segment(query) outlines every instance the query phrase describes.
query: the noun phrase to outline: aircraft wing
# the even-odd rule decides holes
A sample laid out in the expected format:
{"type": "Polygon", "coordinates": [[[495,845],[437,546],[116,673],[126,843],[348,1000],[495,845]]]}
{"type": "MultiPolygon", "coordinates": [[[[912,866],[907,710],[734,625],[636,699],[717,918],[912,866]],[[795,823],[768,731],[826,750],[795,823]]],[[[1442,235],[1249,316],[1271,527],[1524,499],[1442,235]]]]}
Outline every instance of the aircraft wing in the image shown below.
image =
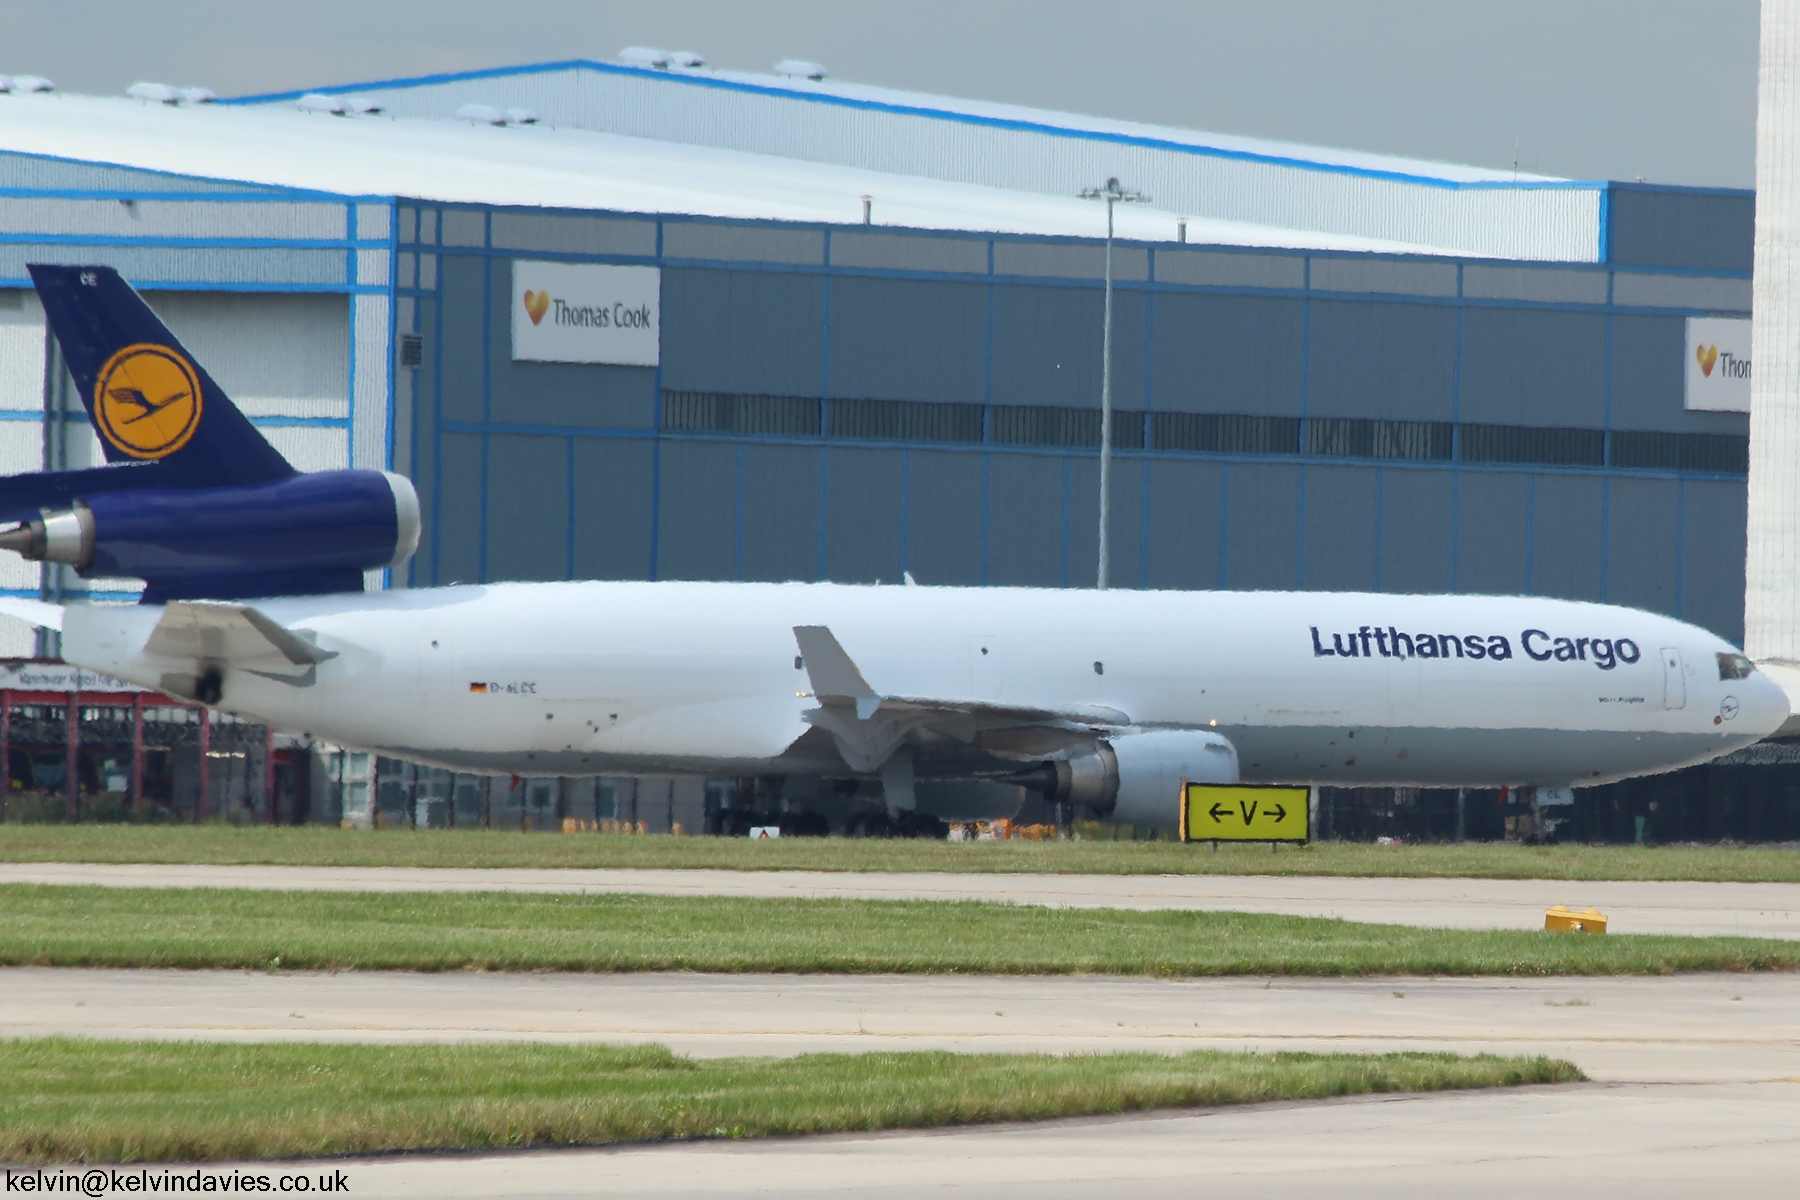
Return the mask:
{"type": "Polygon", "coordinates": [[[1066,705],[1053,708],[992,704],[976,701],[878,695],[826,626],[801,626],[794,629],[796,640],[816,698],[827,704],[835,702],[854,706],[860,719],[866,719],[878,709],[921,712],[966,717],[983,723],[1008,724],[1059,722],[1106,727],[1130,725],[1127,713],[1101,705],[1066,705]]]}
{"type": "Polygon", "coordinates": [[[221,602],[179,601],[168,603],[144,646],[145,654],[212,667],[234,667],[290,682],[308,681],[317,665],[336,656],[249,605],[221,602]]]}
{"type": "Polygon", "coordinates": [[[1131,725],[1129,715],[1107,706],[1067,705],[1050,708],[954,699],[881,695],[871,686],[827,626],[796,626],[793,633],[819,707],[805,713],[806,721],[831,733],[846,762],[856,771],[876,771],[906,742],[933,735],[972,745],[1002,757],[1038,758],[1056,757],[1101,729],[1131,725]]]}
{"type": "Polygon", "coordinates": [[[1052,708],[896,696],[882,698],[880,706],[885,709],[922,711],[951,716],[962,716],[982,725],[1063,724],[1099,728],[1129,726],[1131,722],[1129,716],[1120,710],[1098,705],[1062,705],[1052,708]]]}

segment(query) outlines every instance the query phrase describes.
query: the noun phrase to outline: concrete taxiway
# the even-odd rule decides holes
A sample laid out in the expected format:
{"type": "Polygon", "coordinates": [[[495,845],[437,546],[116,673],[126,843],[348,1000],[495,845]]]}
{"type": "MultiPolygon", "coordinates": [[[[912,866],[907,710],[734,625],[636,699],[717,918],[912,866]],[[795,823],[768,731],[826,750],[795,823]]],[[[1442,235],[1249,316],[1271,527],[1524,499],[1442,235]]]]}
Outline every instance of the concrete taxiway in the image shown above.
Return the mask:
{"type": "MultiPolygon", "coordinates": [[[[1272,1105],[978,1128],[800,1139],[497,1154],[330,1160],[358,1197],[454,1200],[495,1197],[543,1200],[596,1196],[674,1200],[692,1197],[849,1196],[864,1200],[953,1200],[994,1197],[1051,1200],[1129,1195],[1135,1200],[1211,1198],[1381,1197],[1385,1200],[1515,1200],[1523,1194],[1670,1200],[1722,1194],[1737,1200],[1786,1200],[1794,1194],[1793,1165],[1800,1157],[1800,1082],[1720,1086],[1591,1085],[1415,1096],[1377,1096],[1302,1105],[1272,1105]]],[[[318,1169],[318,1164],[253,1164],[244,1169],[270,1173],[318,1169]]]]}
{"type": "Polygon", "coordinates": [[[284,890],[593,893],[796,898],[970,900],[1090,908],[1225,910],[1343,918],[1356,921],[1473,929],[1542,928],[1544,910],[1553,904],[1598,908],[1609,916],[1611,932],[1800,938],[1800,884],[1377,878],[1290,876],[885,873],[620,869],[468,869],[128,864],[12,864],[0,864],[0,882],[174,888],[240,888],[284,890]]]}
{"type": "MultiPolygon", "coordinates": [[[[1739,1200],[1791,1195],[1800,1146],[1800,975],[1691,975],[1663,978],[1321,980],[640,975],[325,974],[17,969],[0,970],[0,1034],[284,1041],[656,1041],[693,1056],[938,1048],[973,1051],[1412,1050],[1545,1054],[1574,1060],[1596,1082],[1565,1087],[1399,1096],[960,1129],[749,1142],[331,1160],[363,1197],[720,1197],[825,1194],[875,1198],[1028,1196],[1036,1200],[1129,1193],[1135,1197],[1506,1197],[1547,1190],[1659,1200],[1729,1190],[1739,1200]]],[[[1547,904],[1602,908],[1615,931],[1800,937],[1800,885],[1208,876],[965,875],[623,870],[483,870],[6,864],[0,881],[117,886],[382,891],[630,892],[667,895],[972,900],[1085,907],[1240,910],[1466,928],[1539,928],[1547,904]]],[[[254,1164],[257,1173],[314,1170],[318,1164],[254,1164]]]]}
{"type": "Polygon", "coordinates": [[[1549,1055],[1573,1060],[1597,1081],[1637,1083],[1753,1082],[1800,1075],[1800,974],[1748,974],[1532,979],[1151,979],[1066,977],[715,975],[672,973],[610,975],[345,972],[341,974],[12,968],[0,970],[0,1034],[264,1041],[655,1041],[693,1055],[754,1055],[932,1048],[1018,1052],[1225,1049],[1360,1051],[1439,1050],[1549,1055]]]}
{"type": "MultiPolygon", "coordinates": [[[[1715,974],[1654,978],[1292,980],[631,975],[318,974],[12,969],[0,971],[0,1033],[217,1039],[658,1041],[689,1054],[755,1054],[937,1047],[1017,1051],[1271,1049],[1541,1053],[1575,1060],[1593,1084],[1170,1112],[1104,1119],[790,1140],[329,1160],[361,1197],[722,1197],[826,1194],[898,1200],[922,1197],[1218,1197],[1506,1197],[1549,1191],[1658,1200],[1729,1191],[1739,1200],[1791,1195],[1800,1148],[1800,976],[1715,974]]],[[[318,1169],[319,1163],[243,1165],[259,1174],[318,1169]]]]}

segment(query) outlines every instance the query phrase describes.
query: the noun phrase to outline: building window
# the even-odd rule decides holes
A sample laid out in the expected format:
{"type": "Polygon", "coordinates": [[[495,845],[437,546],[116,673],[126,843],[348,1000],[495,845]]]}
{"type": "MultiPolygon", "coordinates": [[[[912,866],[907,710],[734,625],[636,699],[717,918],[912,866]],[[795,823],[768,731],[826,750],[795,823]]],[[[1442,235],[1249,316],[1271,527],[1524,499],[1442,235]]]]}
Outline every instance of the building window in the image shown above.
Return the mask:
{"type": "Polygon", "coordinates": [[[1152,418],[1153,448],[1160,450],[1181,450],[1201,452],[1288,455],[1298,453],[1300,420],[1292,418],[1223,414],[1155,413],[1152,418]]]}
{"type": "MultiPolygon", "coordinates": [[[[1305,420],[1288,417],[1114,410],[1113,446],[1126,451],[1145,449],[1146,425],[1154,451],[1408,461],[1599,467],[1744,475],[1748,464],[1748,439],[1743,436],[1493,425],[1329,417],[1305,420]]],[[[664,391],[662,427],[667,430],[763,436],[932,443],[991,443],[1001,445],[1092,449],[1100,445],[1100,411],[1096,408],[994,405],[863,399],[834,399],[725,393],[664,391]]]]}
{"type": "Polygon", "coordinates": [[[1466,424],[1461,426],[1460,459],[1469,462],[1559,465],[1604,465],[1605,433],[1599,430],[1563,428],[1543,428],[1466,424]]]}
{"type": "Polygon", "coordinates": [[[1748,474],[1748,438],[1744,436],[1655,432],[1617,431],[1612,433],[1611,462],[1614,467],[1736,474],[1748,474]]]}
{"type": "Polygon", "coordinates": [[[1335,418],[1311,418],[1306,423],[1305,453],[1309,455],[1359,458],[1449,461],[1453,454],[1453,426],[1448,423],[1335,418]]]}
{"type": "Polygon", "coordinates": [[[800,397],[664,391],[663,428],[682,431],[743,433],[770,436],[817,436],[820,431],[820,400],[800,397]]]}
{"type": "MultiPolygon", "coordinates": [[[[1096,448],[1100,445],[1101,415],[1099,409],[1044,406],[997,406],[991,409],[992,440],[1001,444],[1096,448]]],[[[1141,449],[1143,444],[1143,413],[1116,409],[1113,414],[1113,445],[1120,449],[1141,449]]]]}
{"type": "Polygon", "coordinates": [[[983,406],[971,404],[914,402],[862,399],[839,399],[828,402],[828,428],[830,436],[847,439],[958,442],[980,442],[983,437],[983,406]]]}

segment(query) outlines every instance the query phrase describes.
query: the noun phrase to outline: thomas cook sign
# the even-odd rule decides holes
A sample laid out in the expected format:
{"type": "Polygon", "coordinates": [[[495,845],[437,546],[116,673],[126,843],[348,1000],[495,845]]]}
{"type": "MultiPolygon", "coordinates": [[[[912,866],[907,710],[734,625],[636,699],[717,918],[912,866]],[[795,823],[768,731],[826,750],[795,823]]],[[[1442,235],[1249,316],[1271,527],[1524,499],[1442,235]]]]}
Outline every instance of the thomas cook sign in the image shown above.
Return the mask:
{"type": "Polygon", "coordinates": [[[649,267],[557,263],[517,260],[512,263],[511,323],[513,360],[647,366],[658,365],[660,336],[660,270],[649,267]]]}
{"type": "Polygon", "coordinates": [[[1750,410],[1752,360],[1751,351],[1751,320],[1736,318],[1688,318],[1686,322],[1685,387],[1684,407],[1688,410],[1746,412],[1750,410]]]}

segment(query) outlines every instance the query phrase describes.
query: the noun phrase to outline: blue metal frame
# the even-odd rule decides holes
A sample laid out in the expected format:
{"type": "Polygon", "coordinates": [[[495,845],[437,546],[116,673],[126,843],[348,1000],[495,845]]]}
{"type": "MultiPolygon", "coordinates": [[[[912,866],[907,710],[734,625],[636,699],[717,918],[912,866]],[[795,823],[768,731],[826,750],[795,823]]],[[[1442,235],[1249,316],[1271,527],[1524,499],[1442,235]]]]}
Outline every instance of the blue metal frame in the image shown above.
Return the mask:
{"type": "MultiPolygon", "coordinates": [[[[659,436],[652,444],[652,468],[649,563],[647,577],[653,581],[659,579],[660,559],[661,506],[661,440],[659,436]]],[[[660,432],[663,427],[663,400],[661,350],[654,373],[653,428],[660,432]]],[[[660,262],[663,250],[664,221],[658,220],[655,226],[655,250],[660,262]]]]}
{"type": "MultiPolygon", "coordinates": [[[[348,338],[346,393],[349,432],[346,448],[346,463],[352,468],[356,467],[354,421],[356,411],[357,345],[357,331],[358,317],[356,296],[353,291],[347,302],[348,338]]],[[[358,285],[357,234],[358,211],[356,205],[348,205],[346,214],[347,247],[345,251],[345,281],[352,289],[358,285]]]]}

